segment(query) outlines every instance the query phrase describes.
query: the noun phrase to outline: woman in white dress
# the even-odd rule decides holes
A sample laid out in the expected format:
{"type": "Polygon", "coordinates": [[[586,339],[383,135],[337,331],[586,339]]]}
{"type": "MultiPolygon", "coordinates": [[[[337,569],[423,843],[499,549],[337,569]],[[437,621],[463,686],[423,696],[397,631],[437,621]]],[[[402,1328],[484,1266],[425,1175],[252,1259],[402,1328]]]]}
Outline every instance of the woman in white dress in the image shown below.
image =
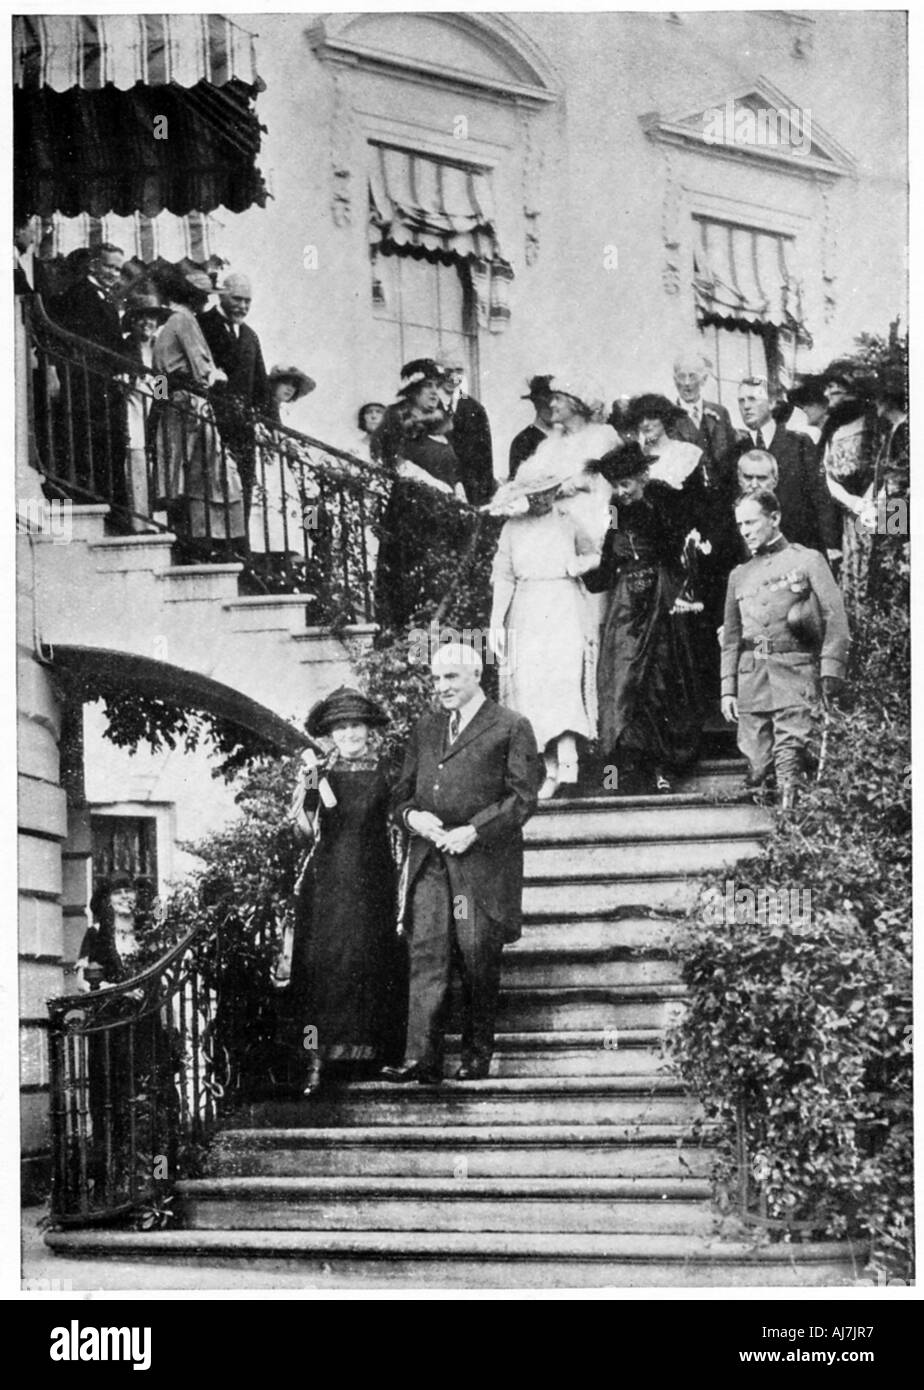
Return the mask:
{"type": "Polygon", "coordinates": [[[592,663],[587,620],[588,598],[579,576],[599,563],[599,548],[569,509],[569,502],[558,500],[561,482],[555,472],[539,470],[535,456],[522,465],[515,479],[506,484],[488,507],[493,514],[507,515],[494,560],[491,641],[499,658],[500,702],[529,719],[545,756],[546,778],[538,795],[545,800],[578,781],[577,737],[594,738],[594,724],[585,699],[588,665],[592,663]]]}
{"type": "MultiPolygon", "coordinates": [[[[318,489],[308,468],[312,461],[306,450],[303,455],[299,441],[281,430],[274,430],[268,423],[258,422],[256,429],[257,452],[255,481],[249,523],[249,541],[252,554],[304,557],[306,546],[305,531],[311,532],[311,509],[317,498],[318,489]]],[[[275,365],[268,375],[271,404],[270,417],[288,429],[297,428],[294,417],[296,404],[314,390],[316,383],[298,367],[275,365]]]]}

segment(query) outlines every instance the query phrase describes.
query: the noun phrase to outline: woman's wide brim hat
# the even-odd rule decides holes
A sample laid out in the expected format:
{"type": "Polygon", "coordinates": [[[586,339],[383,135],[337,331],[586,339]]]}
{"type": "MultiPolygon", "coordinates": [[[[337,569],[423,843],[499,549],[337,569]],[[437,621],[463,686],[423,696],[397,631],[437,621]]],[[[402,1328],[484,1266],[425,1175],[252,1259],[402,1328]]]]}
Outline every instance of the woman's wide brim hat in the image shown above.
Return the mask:
{"type": "Polygon", "coordinates": [[[604,392],[599,383],[591,378],[579,373],[552,374],[549,379],[549,392],[567,395],[575,399],[592,415],[599,415],[604,409],[604,392]]]}
{"type": "Polygon", "coordinates": [[[295,366],[274,365],[269,374],[268,379],[271,386],[278,381],[292,381],[296,387],[296,399],[300,399],[316,389],[316,382],[299,368],[295,366]]]}
{"type": "Polygon", "coordinates": [[[444,370],[433,358],[423,358],[414,360],[404,365],[401,370],[402,386],[398,392],[398,396],[407,396],[413,393],[426,381],[441,382],[444,375],[444,370]]]}
{"type": "Polygon", "coordinates": [[[597,462],[597,469],[610,484],[629,478],[639,476],[650,467],[651,461],[638,444],[632,440],[625,444],[607,452],[597,462]]]}
{"type": "Polygon", "coordinates": [[[124,315],[126,319],[130,319],[142,317],[154,317],[163,323],[170,315],[170,311],[157,294],[137,292],[129,295],[125,303],[124,315]]]}
{"type": "Polygon", "coordinates": [[[359,722],[375,727],[384,727],[389,721],[385,711],[356,688],[342,686],[314,705],[308,715],[306,722],[307,732],[314,737],[328,734],[337,724],[359,722]]]}
{"type": "Polygon", "coordinates": [[[187,287],[200,294],[210,296],[218,293],[210,276],[202,270],[194,269],[185,272],[183,278],[187,287]]]}
{"type": "Polygon", "coordinates": [[[824,391],[826,380],[820,373],[801,378],[798,383],[787,391],[787,399],[790,404],[801,409],[806,405],[816,404],[824,406],[828,404],[824,391]]]}

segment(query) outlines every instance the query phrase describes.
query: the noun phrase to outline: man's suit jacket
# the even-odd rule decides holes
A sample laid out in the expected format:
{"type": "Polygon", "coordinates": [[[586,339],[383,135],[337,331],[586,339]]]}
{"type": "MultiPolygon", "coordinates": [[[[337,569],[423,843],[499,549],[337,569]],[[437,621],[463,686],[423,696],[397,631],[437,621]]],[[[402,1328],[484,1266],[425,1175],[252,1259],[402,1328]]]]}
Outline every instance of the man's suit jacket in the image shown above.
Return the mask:
{"type": "Polygon", "coordinates": [[[103,295],[88,279],[84,278],[53,299],[48,307],[49,316],[68,331],[116,353],[122,353],[123,344],[119,313],[115,305],[103,295]]]}
{"type": "MultiPolygon", "coordinates": [[[[768,450],[777,461],[779,476],[775,490],[781,505],[781,530],[791,543],[810,547],[822,553],[840,547],[840,526],[835,505],[818,462],[816,447],[809,436],[790,430],[778,424],[768,450]]],[[[754,446],[747,432],[739,443],[737,457],[754,446]]]]}
{"type": "Polygon", "coordinates": [[[724,484],[737,457],[736,448],[737,437],[727,409],[717,402],[703,401],[700,423],[697,428],[686,413],[676,421],[670,432],[673,437],[694,443],[703,451],[704,459],[710,474],[710,482],[724,484]]]}
{"type": "Polygon", "coordinates": [[[489,501],[495,490],[492,441],[489,420],[484,407],[471,397],[464,394],[459,397],[452,415],[453,429],[450,441],[459,461],[460,475],[469,503],[477,507],[489,501]]]}
{"type": "Polygon", "coordinates": [[[199,322],[215,363],[228,377],[227,391],[240,399],[247,406],[259,412],[269,409],[269,391],[266,368],[258,335],[245,323],[239,325],[239,337],[235,334],[229,322],[216,307],[199,316],[199,322]]]}
{"type": "MultiPolygon", "coordinates": [[[[394,813],[403,822],[406,811],[427,810],[439,817],[447,829],[471,824],[478,834],[475,844],[456,860],[461,878],[479,908],[504,929],[505,941],[517,940],[521,931],[523,868],[522,826],[535,810],[543,773],[532,726],[521,716],[487,698],[453,744],[447,747],[449,715],[442,711],[425,715],[413,730],[402,771],[393,796],[394,813]]],[[[408,894],[429,853],[436,852],[430,842],[413,834],[408,851],[408,894]]]]}

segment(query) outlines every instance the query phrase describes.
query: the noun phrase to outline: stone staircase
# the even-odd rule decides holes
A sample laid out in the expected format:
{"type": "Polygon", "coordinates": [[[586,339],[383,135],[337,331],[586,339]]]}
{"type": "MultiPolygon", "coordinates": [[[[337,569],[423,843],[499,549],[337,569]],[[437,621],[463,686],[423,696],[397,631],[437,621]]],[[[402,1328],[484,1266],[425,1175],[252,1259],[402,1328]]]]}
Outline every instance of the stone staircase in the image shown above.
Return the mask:
{"type": "MultiPolygon", "coordinates": [[[[506,951],[498,1042],[491,1078],[476,1083],[401,1088],[378,1082],[352,1083],[307,1100],[267,1101],[242,1107],[214,1138],[206,1177],[180,1184],[183,1230],[143,1233],[88,1231],[48,1234],[47,1243],[60,1255],[127,1261],[145,1259],[218,1270],[250,1270],[263,1287],[516,1287],[820,1285],[849,1283],[858,1273],[851,1248],[840,1244],[770,1245],[722,1238],[711,1197],[711,1149],[692,1129],[699,1109],[670,1070],[662,1049],[664,1031],[683,1009],[684,991],[670,945],[679,915],[697,896],[697,873],[731,866],[756,852],[767,829],[766,812],[729,797],[739,770],[732,763],[705,764],[675,795],[544,804],[528,826],[523,940],[506,951]]],[[[459,1041],[453,1038],[447,1073],[451,1077],[459,1041]]]]}
{"type": "MultiPolygon", "coordinates": [[[[240,595],[241,564],[173,565],[173,534],[108,535],[108,506],[73,506],[67,544],[42,533],[18,536],[20,573],[30,578],[21,595],[23,629],[35,633],[45,648],[87,648],[99,653],[143,657],[217,683],[243,695],[283,719],[301,721],[314,699],[353,677],[348,648],[326,628],[306,625],[306,595],[240,595]]],[[[363,624],[345,628],[344,639],[363,645],[370,643],[375,627],[363,624]]]]}

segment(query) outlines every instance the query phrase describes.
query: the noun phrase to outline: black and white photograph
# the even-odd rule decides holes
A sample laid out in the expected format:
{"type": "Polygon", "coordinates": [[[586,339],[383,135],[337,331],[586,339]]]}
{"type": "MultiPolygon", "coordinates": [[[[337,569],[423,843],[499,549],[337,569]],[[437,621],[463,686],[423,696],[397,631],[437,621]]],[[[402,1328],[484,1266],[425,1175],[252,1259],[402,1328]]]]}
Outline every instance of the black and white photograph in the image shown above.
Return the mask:
{"type": "MultiPolygon", "coordinates": [[[[915,1284],[912,929],[912,516],[910,511],[908,13],[900,8],[132,13],[11,15],[13,278],[9,417],[14,458],[18,1025],[19,1176],[17,1290],[41,1296],[505,1297],[895,1297],[915,1284]]],[[[78,1359],[75,1322],[53,1330],[51,1360],[78,1359]]],[[[876,1355],[826,1340],[826,1364],[876,1355]]]]}

